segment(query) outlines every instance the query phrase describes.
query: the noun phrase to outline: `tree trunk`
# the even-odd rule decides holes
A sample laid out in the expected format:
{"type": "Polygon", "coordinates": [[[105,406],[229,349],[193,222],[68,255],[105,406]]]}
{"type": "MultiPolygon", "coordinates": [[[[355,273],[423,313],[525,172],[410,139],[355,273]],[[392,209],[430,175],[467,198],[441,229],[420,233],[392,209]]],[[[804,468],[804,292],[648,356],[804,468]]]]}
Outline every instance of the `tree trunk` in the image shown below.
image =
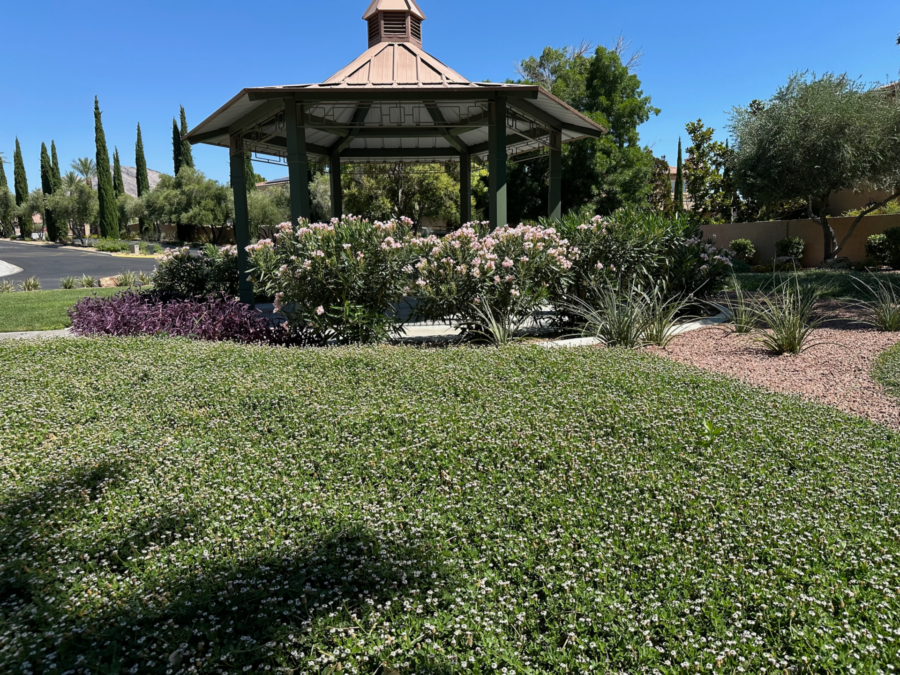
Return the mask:
{"type": "Polygon", "coordinates": [[[900,187],[889,197],[882,201],[872,204],[860,212],[861,213],[857,216],[846,234],[835,251],[835,255],[841,251],[844,247],[856,228],[863,218],[879,208],[883,207],[893,200],[900,198],[900,187]]]}
{"type": "Polygon", "coordinates": [[[814,222],[818,223],[823,229],[824,243],[824,259],[827,260],[833,258],[838,248],[835,234],[828,221],[827,214],[830,193],[826,193],[822,198],[822,203],[819,215],[816,215],[813,206],[813,195],[809,195],[808,200],[808,210],[810,219],[814,222]]]}

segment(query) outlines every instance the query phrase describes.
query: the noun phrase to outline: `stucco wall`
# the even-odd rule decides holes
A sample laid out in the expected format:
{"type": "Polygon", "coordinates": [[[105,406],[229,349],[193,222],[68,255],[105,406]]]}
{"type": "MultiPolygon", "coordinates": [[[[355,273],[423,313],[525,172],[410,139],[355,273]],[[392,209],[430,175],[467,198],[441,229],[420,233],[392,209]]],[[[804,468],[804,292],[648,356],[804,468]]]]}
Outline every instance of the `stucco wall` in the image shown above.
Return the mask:
{"type": "MultiPolygon", "coordinates": [[[[776,242],[786,237],[800,237],[807,243],[801,262],[803,266],[811,267],[819,265],[824,258],[824,235],[821,226],[810,220],[793,220],[750,223],[741,223],[706,226],[702,228],[704,238],[715,238],[716,246],[727,247],[734,239],[748,239],[754,243],[757,251],[754,263],[770,262],[776,257],[775,246],[776,242]]],[[[888,228],[900,226],[900,215],[888,215],[884,216],[867,216],[860,223],[839,255],[848,257],[852,262],[865,262],[865,242],[870,235],[883,233],[888,228]]],[[[839,244],[854,220],[853,218],[830,218],[829,222],[834,230],[839,244]]]]}

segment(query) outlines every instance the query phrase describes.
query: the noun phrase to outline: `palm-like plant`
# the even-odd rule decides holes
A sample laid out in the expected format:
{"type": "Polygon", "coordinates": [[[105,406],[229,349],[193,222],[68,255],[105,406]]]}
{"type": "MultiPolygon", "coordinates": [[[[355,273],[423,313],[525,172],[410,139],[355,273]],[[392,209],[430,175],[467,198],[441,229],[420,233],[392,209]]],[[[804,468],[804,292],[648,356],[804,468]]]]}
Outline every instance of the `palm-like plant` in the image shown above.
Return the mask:
{"type": "Polygon", "coordinates": [[[65,193],[70,193],[74,191],[77,184],[81,182],[81,180],[76,172],[70,171],[62,176],[62,188],[65,193]]]}
{"type": "Polygon", "coordinates": [[[76,174],[82,176],[86,184],[90,187],[92,187],[92,178],[97,175],[97,168],[94,160],[85,156],[84,158],[79,158],[71,162],[70,166],[76,174]]]}

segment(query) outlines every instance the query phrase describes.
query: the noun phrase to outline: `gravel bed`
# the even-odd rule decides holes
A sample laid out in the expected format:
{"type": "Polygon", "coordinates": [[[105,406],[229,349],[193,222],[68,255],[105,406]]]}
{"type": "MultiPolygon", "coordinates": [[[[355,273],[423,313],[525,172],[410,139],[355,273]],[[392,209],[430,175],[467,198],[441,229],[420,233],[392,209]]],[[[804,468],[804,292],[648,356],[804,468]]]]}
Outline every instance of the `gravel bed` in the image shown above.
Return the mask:
{"type": "Polygon", "coordinates": [[[776,392],[798,394],[844,411],[900,430],[900,401],[892,397],[871,376],[872,367],[879,355],[900,341],[900,333],[885,333],[872,330],[858,323],[856,313],[846,304],[833,302],[825,304],[824,309],[838,316],[814,333],[814,342],[818,344],[798,356],[773,356],[759,344],[754,336],[735,334],[729,325],[698,330],[678,336],[667,349],[651,348],[647,351],[708,370],[734,377],[752,385],[764,387],[776,392]]]}

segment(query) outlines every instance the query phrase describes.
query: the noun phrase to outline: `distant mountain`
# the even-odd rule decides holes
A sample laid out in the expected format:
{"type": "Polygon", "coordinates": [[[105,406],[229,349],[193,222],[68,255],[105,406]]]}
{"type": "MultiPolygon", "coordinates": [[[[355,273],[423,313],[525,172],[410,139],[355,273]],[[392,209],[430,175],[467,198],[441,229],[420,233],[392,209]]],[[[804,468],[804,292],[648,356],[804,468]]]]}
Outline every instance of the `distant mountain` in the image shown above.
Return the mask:
{"type": "MultiPolygon", "coordinates": [[[[122,166],[122,175],[125,186],[126,193],[133,197],[137,197],[137,189],[136,168],[132,167],[122,166]]],[[[162,174],[156,171],[148,169],[148,176],[151,189],[155,188],[159,181],[162,174]]],[[[96,190],[99,182],[95,176],[92,181],[94,189],[96,190]]],[[[112,166],[109,168],[112,174],[112,166]]]]}

